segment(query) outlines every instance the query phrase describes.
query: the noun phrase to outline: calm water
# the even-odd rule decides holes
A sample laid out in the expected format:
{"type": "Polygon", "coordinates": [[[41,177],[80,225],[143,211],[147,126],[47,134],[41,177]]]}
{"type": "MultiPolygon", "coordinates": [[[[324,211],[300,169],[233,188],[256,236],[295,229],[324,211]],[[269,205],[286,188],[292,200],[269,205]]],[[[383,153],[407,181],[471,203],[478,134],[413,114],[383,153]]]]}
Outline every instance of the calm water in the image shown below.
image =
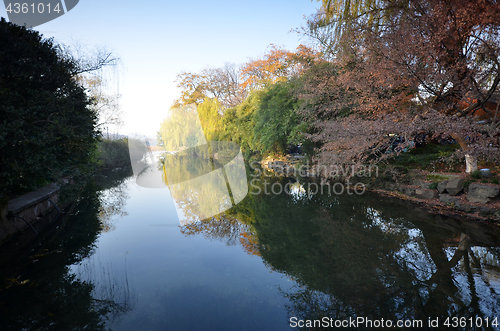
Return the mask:
{"type": "MultiPolygon", "coordinates": [[[[93,187],[37,246],[20,257],[16,264],[3,267],[0,297],[0,330],[294,330],[304,321],[304,329],[328,329],[324,326],[308,327],[307,320],[328,320],[332,329],[355,318],[371,319],[374,327],[382,321],[422,323],[424,329],[444,329],[447,318],[451,329],[479,330],[500,329],[492,326],[500,315],[500,252],[498,227],[459,221],[429,214],[410,204],[369,194],[349,195],[307,194],[297,183],[293,194],[256,194],[255,186],[243,201],[222,215],[181,225],[169,189],[149,189],[138,186],[132,176],[104,189],[93,187]],[[439,323],[439,328],[429,328],[429,318],[439,323]]],[[[265,182],[286,184],[289,179],[261,177],[258,186],[263,190],[265,182]]],[[[371,329],[363,322],[352,329],[371,329]]]]}

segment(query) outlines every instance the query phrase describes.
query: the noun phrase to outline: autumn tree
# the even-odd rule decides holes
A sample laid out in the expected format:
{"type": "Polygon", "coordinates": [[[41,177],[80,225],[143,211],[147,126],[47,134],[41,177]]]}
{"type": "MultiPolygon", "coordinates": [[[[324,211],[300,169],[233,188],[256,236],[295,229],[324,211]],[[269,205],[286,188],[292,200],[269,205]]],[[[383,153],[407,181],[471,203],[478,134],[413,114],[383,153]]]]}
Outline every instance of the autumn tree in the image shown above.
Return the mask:
{"type": "Polygon", "coordinates": [[[275,45],[271,44],[268,51],[261,59],[253,60],[245,64],[241,71],[244,80],[241,85],[242,88],[249,89],[257,89],[279,81],[284,81],[301,73],[303,69],[307,67],[317,59],[317,53],[313,50],[303,45],[297,47],[296,52],[292,52],[283,49],[275,45]]]}
{"type": "Polygon", "coordinates": [[[217,68],[205,68],[200,73],[182,72],[177,75],[176,83],[178,82],[177,87],[181,89],[181,97],[174,102],[174,107],[191,104],[201,104],[207,98],[216,98],[223,108],[233,107],[242,102],[246,95],[246,92],[240,88],[240,70],[235,64],[227,63],[223,67],[217,68]]]}
{"type": "MultiPolygon", "coordinates": [[[[339,131],[349,137],[349,132],[376,132],[377,130],[358,130],[362,128],[380,128],[379,138],[383,137],[382,132],[391,132],[411,137],[409,128],[413,126],[424,132],[451,134],[457,137],[475,137],[468,142],[475,144],[474,148],[463,146],[462,152],[472,153],[495,160],[498,156],[498,140],[494,138],[498,131],[498,122],[494,113],[483,106],[498,88],[500,69],[498,60],[500,53],[499,29],[500,23],[499,4],[493,1],[471,1],[467,0],[448,2],[439,0],[417,1],[377,1],[376,6],[380,19],[376,25],[371,18],[373,11],[360,11],[358,15],[340,14],[339,9],[328,12],[337,18],[334,22],[348,21],[341,38],[330,36],[330,44],[335,44],[335,51],[326,48],[336,69],[330,73],[324,70],[319,74],[326,74],[326,85],[318,79],[312,81],[313,85],[305,89],[309,99],[329,97],[330,109],[338,110],[346,108],[355,119],[342,120],[344,125],[318,122],[322,137],[334,144],[332,136],[339,137],[339,131]],[[462,117],[471,117],[480,111],[486,114],[487,125],[477,126],[474,119],[455,119],[462,117]],[[455,117],[430,115],[434,111],[444,115],[454,115],[455,117]],[[414,117],[420,114],[424,117],[414,117]]],[[[351,146],[358,157],[366,153],[374,145],[366,146],[366,138],[363,143],[351,146]]],[[[332,32],[319,17],[315,28],[328,32],[332,32]]],[[[324,38],[318,41],[324,45],[329,33],[319,34],[312,30],[309,35],[324,38]]],[[[336,152],[329,142],[322,151],[327,154],[336,152]]],[[[331,5],[342,3],[347,6],[349,2],[327,2],[331,5]]]]}
{"type": "Polygon", "coordinates": [[[123,124],[122,114],[123,114],[119,104],[119,95],[110,93],[106,90],[106,84],[101,76],[92,74],[81,74],[77,76],[78,81],[85,87],[91,101],[90,107],[96,114],[98,121],[97,128],[102,130],[107,126],[112,125],[118,127],[123,124]]]}

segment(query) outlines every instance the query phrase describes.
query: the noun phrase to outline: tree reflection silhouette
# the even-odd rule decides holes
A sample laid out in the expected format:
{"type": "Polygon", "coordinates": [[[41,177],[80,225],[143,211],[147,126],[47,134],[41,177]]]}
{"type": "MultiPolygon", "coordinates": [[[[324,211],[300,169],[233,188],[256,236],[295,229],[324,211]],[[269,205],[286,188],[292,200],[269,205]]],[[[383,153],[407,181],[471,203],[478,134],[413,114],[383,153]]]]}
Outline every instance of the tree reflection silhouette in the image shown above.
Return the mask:
{"type": "Polygon", "coordinates": [[[326,317],[337,319],[358,316],[374,319],[420,319],[427,323],[429,317],[439,317],[442,323],[447,317],[472,318],[480,317],[492,319],[500,314],[499,278],[495,269],[500,264],[498,244],[499,229],[431,215],[408,203],[370,195],[304,195],[298,199],[285,194],[265,194],[264,181],[268,187],[274,183],[286,184],[290,179],[261,177],[253,183],[254,191],[222,217],[206,220],[182,230],[190,235],[200,233],[209,238],[223,238],[233,243],[239,234],[241,243],[251,242],[250,249],[244,249],[251,254],[259,254],[268,266],[287,275],[298,283],[293,291],[281,292],[289,299],[288,314],[303,319],[319,319],[326,317]],[[487,252],[482,257],[474,253],[479,249],[487,252]],[[235,220],[239,220],[242,225],[236,225],[235,220]]]}
{"type": "MultiPolygon", "coordinates": [[[[103,187],[91,183],[84,194],[79,198],[69,213],[60,222],[57,227],[43,238],[43,242],[35,253],[24,258],[22,267],[17,267],[12,273],[11,268],[6,268],[1,276],[2,282],[0,286],[0,330],[105,330],[108,317],[128,312],[132,307],[132,301],[116,302],[113,297],[100,298],[95,296],[95,284],[80,279],[70,271],[70,265],[78,263],[92,254],[95,241],[102,230],[102,224],[99,217],[101,206],[100,193],[103,187]]],[[[126,281],[112,285],[129,297],[126,281]]],[[[105,184],[110,186],[118,184],[114,182],[105,184]]]]}

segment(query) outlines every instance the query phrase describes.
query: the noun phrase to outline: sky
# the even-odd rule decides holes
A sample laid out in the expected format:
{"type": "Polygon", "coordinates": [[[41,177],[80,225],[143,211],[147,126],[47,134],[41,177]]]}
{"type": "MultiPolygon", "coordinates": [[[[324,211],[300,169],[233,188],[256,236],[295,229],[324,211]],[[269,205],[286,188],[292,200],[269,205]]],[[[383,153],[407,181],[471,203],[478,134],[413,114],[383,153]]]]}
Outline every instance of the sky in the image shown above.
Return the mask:
{"type": "MultiPolygon", "coordinates": [[[[120,94],[120,106],[123,112],[124,124],[118,133],[139,134],[154,137],[174,100],[181,96],[175,82],[176,75],[183,71],[195,73],[206,67],[221,67],[228,61],[239,65],[263,56],[271,43],[292,51],[301,43],[307,43],[306,39],[291,31],[305,25],[305,17],[312,15],[319,6],[320,2],[308,0],[272,0],[232,1],[227,0],[197,1],[145,0],[141,1],[115,0],[80,0],[76,7],[62,16],[33,28],[47,38],[53,37],[56,42],[69,45],[78,44],[91,52],[95,47],[105,47],[120,57],[121,64],[105,73],[111,90],[120,94]]],[[[0,6],[0,15],[8,20],[4,5],[0,6]]]]}

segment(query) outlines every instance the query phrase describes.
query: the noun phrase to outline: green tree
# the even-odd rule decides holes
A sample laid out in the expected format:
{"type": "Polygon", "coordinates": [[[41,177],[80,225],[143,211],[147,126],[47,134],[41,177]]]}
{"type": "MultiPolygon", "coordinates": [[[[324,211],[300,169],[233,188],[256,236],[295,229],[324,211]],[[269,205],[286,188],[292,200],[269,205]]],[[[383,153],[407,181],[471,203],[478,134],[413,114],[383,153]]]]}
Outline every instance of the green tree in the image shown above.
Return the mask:
{"type": "Polygon", "coordinates": [[[207,141],[217,141],[221,140],[220,138],[223,133],[222,115],[221,114],[222,106],[217,99],[212,99],[206,98],[197,108],[198,115],[207,141]]]}
{"type": "Polygon", "coordinates": [[[257,150],[254,145],[253,139],[255,123],[254,114],[260,102],[261,91],[252,91],[249,95],[243,102],[234,108],[226,109],[223,118],[224,133],[221,140],[229,140],[240,145],[246,156],[248,156],[257,150]]]}
{"type": "Polygon", "coordinates": [[[7,22],[2,18],[0,22],[0,180],[0,194],[23,193],[68,174],[74,175],[89,170],[95,153],[97,137],[95,113],[89,108],[89,100],[83,87],[78,84],[74,78],[79,69],[75,62],[61,54],[52,39],[43,39],[39,33],[7,22]]]}
{"type": "Polygon", "coordinates": [[[293,142],[300,143],[300,131],[307,129],[307,123],[300,123],[298,111],[299,101],[292,93],[293,87],[289,80],[284,82],[278,82],[262,93],[258,107],[254,115],[255,126],[254,131],[254,135],[255,145],[264,153],[268,152],[285,153],[289,144],[293,142]]]}

